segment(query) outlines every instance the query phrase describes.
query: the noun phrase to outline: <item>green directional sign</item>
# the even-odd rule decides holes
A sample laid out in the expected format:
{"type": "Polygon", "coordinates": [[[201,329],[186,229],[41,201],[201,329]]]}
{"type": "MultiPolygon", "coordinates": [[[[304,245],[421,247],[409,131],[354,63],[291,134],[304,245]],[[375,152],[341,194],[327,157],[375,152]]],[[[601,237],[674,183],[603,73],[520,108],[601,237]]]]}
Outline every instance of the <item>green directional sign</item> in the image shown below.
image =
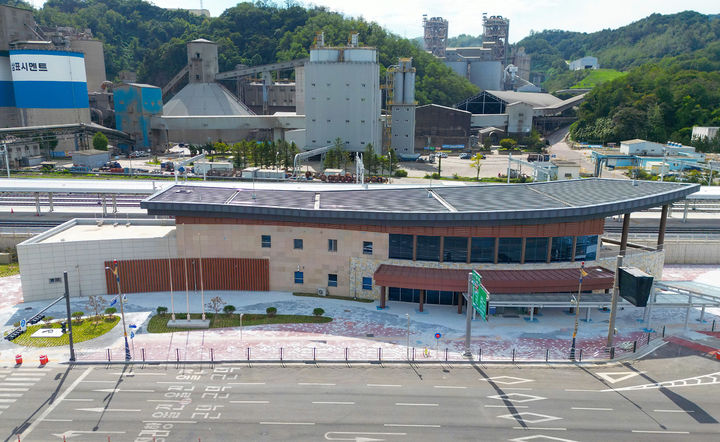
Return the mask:
{"type": "Polygon", "coordinates": [[[482,284],[482,276],[473,269],[471,276],[471,288],[472,304],[476,311],[481,317],[483,320],[487,321],[487,316],[489,297],[489,293],[486,288],[482,284]]]}

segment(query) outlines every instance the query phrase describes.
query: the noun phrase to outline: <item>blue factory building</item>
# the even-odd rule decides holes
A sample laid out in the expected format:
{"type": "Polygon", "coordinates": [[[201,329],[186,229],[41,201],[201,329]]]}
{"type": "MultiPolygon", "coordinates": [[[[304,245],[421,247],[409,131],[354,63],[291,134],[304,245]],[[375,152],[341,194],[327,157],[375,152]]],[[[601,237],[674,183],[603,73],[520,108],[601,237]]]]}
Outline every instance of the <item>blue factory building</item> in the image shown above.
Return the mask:
{"type": "MultiPolygon", "coordinates": [[[[131,135],[136,141],[135,150],[149,150],[152,146],[151,133],[151,117],[162,114],[163,106],[161,88],[151,85],[135,83],[125,83],[115,88],[114,97],[116,121],[116,128],[131,135]]],[[[124,151],[132,150],[131,146],[120,144],[120,149],[124,151]]]]}

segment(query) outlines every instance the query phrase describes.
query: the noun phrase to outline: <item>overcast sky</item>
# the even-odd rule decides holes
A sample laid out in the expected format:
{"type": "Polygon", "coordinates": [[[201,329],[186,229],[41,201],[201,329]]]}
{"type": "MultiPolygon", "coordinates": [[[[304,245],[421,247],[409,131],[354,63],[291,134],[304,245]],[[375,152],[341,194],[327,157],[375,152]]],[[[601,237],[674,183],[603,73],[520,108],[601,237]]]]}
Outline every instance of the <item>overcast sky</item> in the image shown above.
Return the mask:
{"type": "MultiPolygon", "coordinates": [[[[298,0],[298,3],[321,5],[353,17],[361,16],[369,21],[374,21],[394,33],[410,38],[422,36],[422,15],[426,13],[429,17],[440,16],[448,20],[450,37],[462,34],[478,35],[482,33],[482,14],[500,15],[510,19],[510,41],[515,42],[525,37],[533,30],[558,29],[585,32],[592,32],[608,28],[617,28],[655,13],[669,14],[689,9],[708,14],[720,13],[720,2],[716,0],[544,0],[324,0],[298,0]]],[[[202,0],[202,5],[214,16],[220,15],[224,10],[237,4],[238,0],[202,0]]],[[[200,8],[201,0],[151,0],[156,6],[171,7],[200,8]]],[[[285,4],[285,0],[276,0],[277,4],[285,4]]],[[[34,4],[38,5],[44,0],[34,0],[34,4]]]]}

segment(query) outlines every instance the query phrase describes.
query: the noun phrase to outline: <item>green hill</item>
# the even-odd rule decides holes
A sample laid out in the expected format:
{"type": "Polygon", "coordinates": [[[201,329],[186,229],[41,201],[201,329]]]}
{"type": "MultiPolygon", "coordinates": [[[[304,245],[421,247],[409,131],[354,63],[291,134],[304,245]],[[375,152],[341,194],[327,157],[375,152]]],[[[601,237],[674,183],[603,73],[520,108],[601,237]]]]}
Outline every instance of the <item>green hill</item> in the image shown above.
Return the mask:
{"type": "Polygon", "coordinates": [[[293,2],[286,2],[284,6],[278,6],[273,2],[239,3],[216,18],[198,17],[184,10],[169,10],[157,7],[143,0],[48,0],[36,14],[36,20],[44,25],[90,28],[95,36],[104,42],[106,65],[109,78],[114,79],[120,71],[125,69],[138,72],[138,81],[163,86],[186,64],[186,42],[198,38],[206,38],[219,43],[219,63],[221,71],[232,70],[238,63],[252,66],[307,57],[317,32],[324,31],[326,45],[346,45],[350,32],[358,32],[361,44],[377,47],[381,65],[381,75],[384,80],[385,67],[396,64],[398,57],[413,57],[417,71],[416,98],[420,104],[434,103],[450,105],[478,92],[477,88],[410,41],[388,32],[376,23],[370,23],[361,19],[349,18],[321,7],[303,7],[293,2]]]}
{"type": "Polygon", "coordinates": [[[572,88],[593,88],[596,86],[623,76],[625,73],[612,69],[599,69],[595,70],[588,70],[586,76],[571,87],[572,88]]]}

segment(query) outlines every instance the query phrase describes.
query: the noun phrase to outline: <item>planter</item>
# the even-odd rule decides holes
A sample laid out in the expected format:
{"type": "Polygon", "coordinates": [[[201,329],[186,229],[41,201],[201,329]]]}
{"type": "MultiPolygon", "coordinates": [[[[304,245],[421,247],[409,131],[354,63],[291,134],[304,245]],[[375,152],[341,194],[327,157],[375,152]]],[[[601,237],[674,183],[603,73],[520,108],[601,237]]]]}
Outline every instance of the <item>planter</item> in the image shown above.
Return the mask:
{"type": "Polygon", "coordinates": [[[523,152],[519,149],[513,149],[509,150],[498,150],[498,154],[503,155],[516,154],[520,154],[523,152]]]}

